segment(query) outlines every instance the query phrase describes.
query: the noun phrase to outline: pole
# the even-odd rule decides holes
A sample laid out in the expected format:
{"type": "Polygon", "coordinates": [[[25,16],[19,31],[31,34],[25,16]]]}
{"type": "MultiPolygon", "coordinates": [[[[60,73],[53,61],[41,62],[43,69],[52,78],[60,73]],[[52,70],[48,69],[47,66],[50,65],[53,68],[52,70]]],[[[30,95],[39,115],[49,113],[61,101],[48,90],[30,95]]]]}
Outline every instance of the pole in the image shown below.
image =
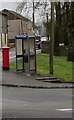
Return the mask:
{"type": "MultiPolygon", "coordinates": [[[[35,9],[34,4],[34,0],[33,1],[33,33],[34,31],[33,35],[35,36],[35,9]]],[[[36,41],[34,40],[35,47],[34,51],[35,49],[35,74],[37,70],[36,63],[36,41]]],[[[35,39],[36,39],[36,38],[35,37],[35,39]]]]}
{"type": "Polygon", "coordinates": [[[53,74],[53,62],[54,50],[54,2],[51,2],[51,34],[50,47],[50,74],[53,74]]]}
{"type": "Polygon", "coordinates": [[[48,27],[49,29],[48,24],[48,13],[46,13],[47,23],[47,37],[49,41],[49,32],[48,27]]]}
{"type": "Polygon", "coordinates": [[[7,46],[9,46],[8,35],[8,15],[7,18],[7,38],[4,39],[7,39],[7,46]]]}

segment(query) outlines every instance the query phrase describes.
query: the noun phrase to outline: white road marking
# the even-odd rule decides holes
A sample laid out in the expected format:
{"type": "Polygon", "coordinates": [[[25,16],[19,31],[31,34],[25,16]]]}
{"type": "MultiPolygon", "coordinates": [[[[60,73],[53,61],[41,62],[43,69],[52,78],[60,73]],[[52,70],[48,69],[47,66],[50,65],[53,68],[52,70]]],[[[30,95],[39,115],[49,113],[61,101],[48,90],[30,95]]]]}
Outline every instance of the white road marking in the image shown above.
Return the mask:
{"type": "Polygon", "coordinates": [[[74,110],[70,108],[68,109],[55,109],[58,111],[70,111],[74,110]]]}

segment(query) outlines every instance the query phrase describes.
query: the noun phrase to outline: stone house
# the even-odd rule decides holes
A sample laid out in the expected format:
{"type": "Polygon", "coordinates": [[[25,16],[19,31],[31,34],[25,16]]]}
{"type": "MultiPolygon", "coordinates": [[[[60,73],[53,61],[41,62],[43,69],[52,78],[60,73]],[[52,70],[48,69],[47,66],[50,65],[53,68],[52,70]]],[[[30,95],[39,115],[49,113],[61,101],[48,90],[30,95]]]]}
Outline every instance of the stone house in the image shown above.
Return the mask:
{"type": "Polygon", "coordinates": [[[33,24],[32,21],[31,21],[27,18],[26,18],[23,16],[15,12],[10,10],[4,9],[2,12],[8,16],[8,41],[9,43],[14,42],[15,36],[18,35],[33,35],[33,31],[32,24],[33,24]]]}
{"type": "Polygon", "coordinates": [[[0,23],[0,28],[1,30],[2,28],[2,32],[0,29],[0,32],[1,33],[3,37],[2,38],[0,34],[0,39],[1,44],[0,47],[6,45],[4,44],[14,43],[15,41],[15,36],[18,35],[33,35],[33,29],[32,25],[33,27],[32,23],[33,25],[32,21],[31,21],[27,18],[26,18],[23,16],[15,12],[10,10],[4,9],[0,14],[0,18],[1,20],[0,21],[3,23],[0,23]],[[3,34],[6,34],[6,40],[4,39],[5,37],[3,34]],[[4,42],[5,41],[7,42],[4,42]]]}
{"type": "Polygon", "coordinates": [[[6,45],[7,43],[7,30],[8,32],[7,28],[7,24],[8,26],[7,21],[7,15],[2,13],[1,11],[0,14],[0,48],[6,45]]]}

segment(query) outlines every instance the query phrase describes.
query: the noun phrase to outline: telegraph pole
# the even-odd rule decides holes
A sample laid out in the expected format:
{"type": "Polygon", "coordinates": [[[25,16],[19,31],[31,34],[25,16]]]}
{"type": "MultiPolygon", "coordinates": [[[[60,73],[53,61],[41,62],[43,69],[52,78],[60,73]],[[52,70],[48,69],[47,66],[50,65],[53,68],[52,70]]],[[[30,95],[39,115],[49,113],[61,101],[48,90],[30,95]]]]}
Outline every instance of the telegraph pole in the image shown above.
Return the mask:
{"type": "MultiPolygon", "coordinates": [[[[33,1],[33,35],[35,36],[35,11],[34,0],[33,1]]],[[[35,45],[35,66],[36,70],[35,68],[35,74],[37,72],[37,68],[36,61],[36,42],[35,45]]],[[[36,39],[37,38],[35,38],[35,39],[36,39]]]]}
{"type": "Polygon", "coordinates": [[[53,74],[53,62],[54,50],[54,2],[51,2],[51,34],[50,47],[50,74],[53,74]]]}
{"type": "Polygon", "coordinates": [[[34,32],[35,28],[35,21],[34,10],[34,0],[33,1],[33,31],[35,35],[35,30],[34,32]]]}

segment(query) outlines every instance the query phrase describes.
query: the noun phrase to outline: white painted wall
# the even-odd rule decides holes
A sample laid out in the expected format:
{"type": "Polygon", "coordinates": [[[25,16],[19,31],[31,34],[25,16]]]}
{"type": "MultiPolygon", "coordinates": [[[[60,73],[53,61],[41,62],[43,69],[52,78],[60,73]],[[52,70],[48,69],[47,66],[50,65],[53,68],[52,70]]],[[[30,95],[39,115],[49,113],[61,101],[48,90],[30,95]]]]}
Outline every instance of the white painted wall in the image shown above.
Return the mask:
{"type": "Polygon", "coordinates": [[[0,49],[1,47],[1,39],[2,27],[2,14],[0,12],[0,49]]]}
{"type": "Polygon", "coordinates": [[[0,14],[0,48],[6,45],[7,45],[7,16],[1,14],[3,13],[0,13],[0,14]]]}
{"type": "Polygon", "coordinates": [[[1,32],[0,34],[0,49],[1,47],[1,32]]]}
{"type": "Polygon", "coordinates": [[[27,35],[33,35],[32,26],[32,22],[28,21],[20,20],[8,20],[8,39],[14,39],[16,35],[26,35],[27,32],[27,35]]]}

